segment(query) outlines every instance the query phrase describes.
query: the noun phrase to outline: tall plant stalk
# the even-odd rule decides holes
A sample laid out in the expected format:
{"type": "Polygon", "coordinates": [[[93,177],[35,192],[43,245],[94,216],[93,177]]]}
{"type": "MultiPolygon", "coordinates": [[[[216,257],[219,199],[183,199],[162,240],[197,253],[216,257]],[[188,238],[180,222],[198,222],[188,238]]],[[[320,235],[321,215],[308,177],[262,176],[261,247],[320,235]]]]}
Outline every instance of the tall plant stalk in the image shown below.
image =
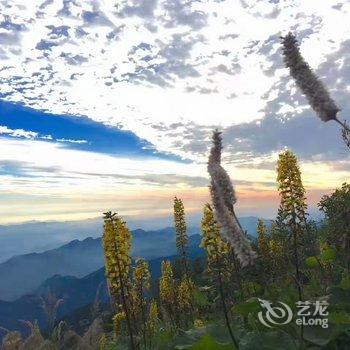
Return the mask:
{"type": "Polygon", "coordinates": [[[113,302],[119,303],[124,314],[129,335],[131,350],[136,350],[136,343],[133,324],[134,320],[132,297],[129,286],[130,282],[131,252],[131,235],[124,222],[114,213],[108,212],[104,214],[104,223],[103,244],[105,259],[105,270],[109,285],[109,289],[113,299],[113,302]]]}
{"type": "Polygon", "coordinates": [[[290,74],[294,79],[297,85],[306,97],[310,105],[322,121],[327,122],[332,120],[338,123],[342,128],[342,137],[346,145],[350,148],[350,129],[345,122],[342,121],[336,116],[341,109],[337,106],[335,102],[331,97],[325,86],[322,82],[312,70],[301,54],[300,51],[297,39],[292,33],[288,33],[285,37],[282,37],[282,48],[285,66],[289,69],[290,74]]]}
{"type": "Polygon", "coordinates": [[[212,201],[215,211],[215,215],[221,229],[223,235],[232,245],[236,255],[243,267],[252,264],[256,257],[255,253],[252,249],[251,245],[246,236],[234,212],[234,205],[237,200],[236,195],[229,176],[226,171],[221,165],[222,139],[221,134],[222,133],[215,129],[212,140],[213,144],[210,154],[207,168],[211,178],[210,190],[212,201]]]}

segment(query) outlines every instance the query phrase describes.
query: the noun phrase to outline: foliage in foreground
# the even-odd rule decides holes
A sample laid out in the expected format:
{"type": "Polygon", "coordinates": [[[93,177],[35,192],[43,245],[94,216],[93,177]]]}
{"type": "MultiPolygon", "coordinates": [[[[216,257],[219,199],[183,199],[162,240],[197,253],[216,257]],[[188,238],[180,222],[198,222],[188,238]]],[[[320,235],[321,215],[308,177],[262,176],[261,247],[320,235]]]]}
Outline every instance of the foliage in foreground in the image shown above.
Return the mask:
{"type": "MultiPolygon", "coordinates": [[[[120,301],[113,304],[117,316],[121,311],[125,315],[115,327],[114,349],[245,349],[350,349],[350,274],[349,265],[350,209],[349,184],[344,184],[332,194],[323,197],[319,204],[320,208],[325,214],[325,220],[320,224],[308,219],[305,191],[297,159],[291,151],[285,151],[280,154],[277,166],[277,182],[281,201],[277,218],[268,225],[259,219],[257,230],[257,241],[249,243],[256,258],[252,264],[243,265],[237,255],[232,241],[221,235],[221,228],[214,208],[209,203],[204,206],[202,224],[202,246],[206,253],[206,261],[202,264],[201,273],[193,272],[194,266],[187,256],[185,214],[181,199],[175,198],[175,223],[179,253],[180,272],[174,275],[174,266],[168,261],[162,262],[162,275],[158,281],[152,281],[158,292],[142,294],[144,313],[146,320],[135,317],[133,308],[125,309],[120,301]],[[319,325],[297,325],[294,318],[297,313],[297,301],[310,301],[329,302],[328,328],[323,328],[319,325]],[[291,322],[269,328],[259,322],[258,314],[262,311],[261,299],[273,302],[284,302],[294,311],[294,317],[291,322]],[[129,318],[134,320],[133,333],[130,333],[125,312],[129,312],[129,318]]],[[[124,281],[131,291],[141,282],[130,273],[124,281]]],[[[135,297],[131,292],[127,304],[135,303],[135,297]]],[[[116,229],[113,238],[118,241],[119,234],[116,229]]],[[[130,262],[130,255],[123,259],[130,262]]],[[[136,264],[135,271],[140,267],[136,264]]],[[[115,215],[116,220],[122,220],[115,215]]]]}
{"type": "MultiPolygon", "coordinates": [[[[199,270],[188,258],[185,210],[182,200],[176,197],[174,201],[174,220],[180,270],[175,274],[175,267],[168,261],[162,262],[162,275],[159,281],[152,281],[146,260],[138,260],[133,267],[131,256],[131,235],[124,221],[116,213],[106,212],[103,240],[105,256],[106,274],[111,300],[110,311],[113,315],[102,322],[104,315],[95,311],[96,318],[83,336],[78,335],[61,322],[54,328],[55,315],[61,301],[50,295],[43,303],[49,321],[50,339],[45,341],[37,325],[27,322],[32,334],[24,340],[19,332],[8,332],[2,346],[4,350],[24,350],[113,349],[152,350],[183,349],[202,350],[239,349],[243,350],[300,349],[314,349],[341,350],[350,349],[350,185],[345,183],[333,193],[322,198],[318,206],[325,215],[325,220],[320,224],[308,219],[305,191],[296,156],[290,151],[281,152],[277,165],[277,182],[281,202],[276,220],[267,225],[260,220],[257,227],[258,237],[257,242],[249,242],[235,214],[234,208],[237,198],[229,177],[221,163],[221,132],[215,131],[213,135],[213,144],[207,168],[211,178],[210,188],[212,203],[204,206],[202,225],[203,238],[201,244],[206,253],[206,261],[199,270]],[[323,328],[319,325],[298,325],[294,322],[297,302],[310,301],[329,303],[328,328],[323,328]],[[259,322],[261,299],[286,303],[294,313],[293,321],[284,324],[269,326],[259,322]]],[[[289,33],[282,41],[285,64],[296,83],[322,121],[334,120],[342,126],[342,138],[350,149],[350,130],[347,124],[337,118],[338,108],[323,84],[312,71],[301,55],[295,37],[289,33]]]]}
{"type": "Polygon", "coordinates": [[[206,260],[200,264],[189,259],[187,252],[187,237],[184,206],[181,200],[176,197],[175,219],[180,262],[173,264],[169,261],[162,261],[162,275],[158,281],[151,278],[147,261],[140,259],[133,262],[131,258],[132,237],[125,222],[116,214],[109,212],[105,214],[105,220],[103,241],[105,254],[106,272],[111,300],[110,310],[105,314],[95,302],[92,309],[95,319],[82,337],[62,322],[54,327],[55,314],[61,301],[51,294],[42,300],[50,325],[49,338],[45,340],[36,324],[27,322],[31,334],[26,340],[17,332],[8,332],[3,341],[3,350],[54,349],[126,349],[148,350],[187,349],[207,350],[224,349],[319,349],[340,350],[350,348],[350,278],[349,255],[350,229],[350,185],[345,183],[331,194],[323,196],[318,206],[325,214],[324,222],[316,223],[308,219],[305,192],[297,159],[291,151],[285,151],[280,154],[277,166],[277,182],[281,201],[276,220],[266,224],[260,219],[257,228],[258,240],[249,243],[255,256],[254,262],[245,266],[239,260],[232,242],[222,235],[215,209],[209,203],[204,206],[201,224],[202,234],[201,244],[206,254],[206,260]],[[298,326],[295,322],[298,301],[309,301],[329,302],[328,328],[323,328],[319,325],[298,326]],[[293,310],[294,318],[290,323],[267,327],[259,321],[262,299],[287,304],[293,310]]]}

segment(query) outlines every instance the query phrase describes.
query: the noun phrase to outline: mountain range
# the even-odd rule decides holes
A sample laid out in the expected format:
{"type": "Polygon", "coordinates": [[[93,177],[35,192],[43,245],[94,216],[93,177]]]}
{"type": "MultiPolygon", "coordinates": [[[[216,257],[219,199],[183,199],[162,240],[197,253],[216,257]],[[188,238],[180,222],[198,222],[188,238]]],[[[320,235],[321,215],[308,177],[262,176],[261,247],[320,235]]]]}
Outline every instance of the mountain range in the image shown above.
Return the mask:
{"type": "MultiPolygon", "coordinates": [[[[101,268],[104,264],[101,238],[93,238],[89,237],[81,241],[75,240],[58,248],[53,249],[40,253],[31,253],[12,257],[8,260],[0,264],[0,300],[11,301],[16,299],[23,295],[33,292],[45,280],[55,275],[67,276],[67,275],[80,278],[101,268]]],[[[133,247],[132,256],[135,258],[142,257],[148,260],[163,256],[176,255],[175,233],[173,228],[165,228],[161,230],[151,231],[145,231],[140,229],[132,231],[133,241],[133,247]]],[[[190,239],[194,236],[197,246],[199,241],[199,230],[195,228],[189,228],[189,233],[190,239]]]]}
{"type": "MultiPolygon", "coordinates": [[[[0,252],[3,248],[2,243],[12,241],[7,239],[12,229],[13,239],[24,238],[29,241],[31,236],[36,243],[46,241],[48,245],[54,245],[63,239],[69,238],[71,234],[66,231],[65,235],[60,235],[57,230],[53,235],[54,239],[49,239],[49,232],[53,232],[55,227],[75,229],[81,236],[82,240],[75,239],[58,247],[40,252],[35,252],[14,256],[0,264],[0,327],[18,330],[25,334],[27,330],[21,320],[38,321],[42,329],[46,326],[46,321],[42,306],[41,296],[45,295],[49,290],[56,296],[65,300],[59,309],[58,318],[67,317],[81,308],[90,308],[98,289],[100,302],[108,302],[108,295],[105,282],[103,252],[101,238],[97,236],[84,238],[84,233],[92,233],[94,229],[101,229],[101,223],[85,222],[83,223],[67,223],[55,226],[57,224],[34,223],[21,225],[21,230],[17,231],[12,228],[5,233],[0,232],[0,252]],[[24,231],[25,226],[31,228],[26,235],[24,231]],[[40,237],[39,228],[43,231],[43,238],[40,237]]],[[[165,259],[176,260],[176,254],[175,233],[172,227],[149,231],[138,229],[132,231],[132,255],[134,259],[142,257],[148,260],[153,279],[157,279],[160,275],[161,261],[165,259]]],[[[204,255],[203,249],[199,247],[201,239],[199,226],[188,229],[189,239],[188,251],[190,258],[194,259],[204,255]]],[[[253,239],[256,235],[257,218],[253,217],[239,219],[242,225],[253,239]]],[[[0,332],[0,338],[4,335],[0,332]]],[[[268,220],[264,221],[269,224],[268,220]]]]}
{"type": "MultiPolygon", "coordinates": [[[[89,237],[96,238],[101,237],[103,226],[103,222],[102,218],[95,218],[91,219],[74,221],[69,221],[35,222],[37,221],[8,225],[0,225],[0,263],[8,259],[13,256],[26,254],[34,252],[38,253],[59,247],[76,239],[81,240],[89,237]]],[[[156,218],[151,225],[148,220],[132,220],[127,222],[130,229],[136,229],[141,227],[145,230],[158,230],[171,225],[171,221],[160,218],[156,218]]]]}
{"type": "MultiPolygon", "coordinates": [[[[45,314],[42,305],[42,296],[45,296],[49,291],[59,299],[63,299],[63,303],[59,306],[57,317],[58,320],[74,314],[79,309],[85,309],[84,315],[91,318],[91,305],[96,299],[103,305],[109,301],[106,280],[103,266],[97,270],[81,278],[70,276],[55,275],[42,282],[39,287],[34,290],[29,294],[24,295],[13,301],[0,301],[0,327],[10,330],[17,330],[25,335],[29,332],[22,320],[33,321],[37,320],[41,329],[45,329],[47,322],[45,314]]],[[[152,277],[155,280],[159,278],[161,273],[161,261],[166,260],[174,261],[178,256],[175,255],[148,260],[149,266],[152,277]]],[[[190,236],[188,253],[190,260],[204,255],[204,251],[199,246],[201,237],[197,235],[190,236]]],[[[89,244],[98,240],[88,239],[82,242],[74,242],[63,247],[63,251],[69,249],[71,253],[81,252],[81,248],[85,246],[87,240],[89,244]]],[[[0,340],[3,335],[0,328],[0,340]]]]}
{"type": "MultiPolygon", "coordinates": [[[[7,301],[15,300],[21,296],[32,292],[45,280],[57,274],[64,276],[68,275],[80,278],[99,269],[103,266],[103,252],[100,238],[89,237],[82,240],[74,240],[57,248],[47,250],[43,252],[33,252],[26,254],[14,256],[0,264],[0,300],[7,301]]],[[[159,257],[176,255],[175,233],[173,228],[169,227],[158,230],[148,231],[140,229],[133,230],[132,254],[133,258],[142,257],[149,260],[159,257]]],[[[35,241],[39,235],[38,226],[42,231],[42,235],[46,238],[46,242],[49,246],[57,242],[57,238],[69,237],[67,233],[62,236],[56,230],[52,237],[47,233],[56,226],[52,224],[34,224],[37,229],[33,231],[33,223],[28,225],[32,229],[27,232],[25,240],[23,226],[21,230],[12,232],[12,240],[16,239],[21,246],[24,241],[35,241]]],[[[98,231],[97,223],[93,221],[85,221],[79,224],[75,223],[66,223],[66,229],[78,230],[82,236],[82,231],[90,233],[93,229],[98,231]]],[[[240,218],[242,225],[252,237],[256,235],[256,224],[258,219],[254,217],[240,218]]],[[[11,230],[6,233],[0,233],[0,249],[5,250],[11,230]]],[[[188,232],[189,236],[200,235],[199,227],[189,227],[188,232]]]]}
{"type": "MultiPolygon", "coordinates": [[[[101,237],[103,223],[101,218],[95,218],[86,220],[59,222],[30,222],[18,224],[6,225],[0,225],[0,263],[1,263],[16,255],[20,255],[32,253],[40,253],[52,249],[57,248],[76,239],[81,240],[89,237],[96,238],[101,237]]],[[[133,230],[141,227],[144,231],[156,231],[172,225],[172,217],[165,217],[141,220],[137,220],[125,218],[128,223],[128,227],[133,230]]],[[[250,235],[254,236],[256,233],[256,226],[258,218],[254,217],[241,217],[240,222],[250,235]]],[[[187,217],[188,227],[199,227],[201,218],[199,214],[194,214],[187,217]]]]}

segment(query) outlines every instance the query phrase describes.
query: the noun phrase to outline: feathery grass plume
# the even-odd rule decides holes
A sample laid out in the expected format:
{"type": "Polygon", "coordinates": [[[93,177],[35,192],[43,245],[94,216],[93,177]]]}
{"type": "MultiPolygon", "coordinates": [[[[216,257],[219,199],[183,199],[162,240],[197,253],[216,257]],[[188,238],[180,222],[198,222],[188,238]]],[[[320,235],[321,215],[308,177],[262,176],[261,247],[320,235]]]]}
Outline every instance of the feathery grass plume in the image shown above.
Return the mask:
{"type": "Polygon", "coordinates": [[[350,148],[350,129],[345,121],[341,121],[337,118],[337,114],[340,110],[340,109],[332,98],[324,85],[312,70],[308,64],[301,55],[297,41],[295,37],[292,33],[288,33],[285,37],[281,37],[282,41],[284,61],[286,67],[289,68],[290,74],[294,79],[297,85],[306,97],[309,103],[321,120],[325,122],[333,120],[340,124],[342,128],[342,136],[346,145],[350,148]]]}
{"type": "Polygon", "coordinates": [[[59,306],[65,301],[62,299],[57,298],[55,294],[49,289],[48,288],[47,294],[43,296],[40,297],[42,303],[42,307],[47,318],[48,326],[50,333],[53,329],[55,324],[57,313],[59,306]]]}
{"type": "Polygon", "coordinates": [[[229,176],[225,170],[221,165],[221,161],[222,141],[221,132],[215,129],[212,140],[213,144],[210,154],[207,168],[211,178],[210,192],[215,212],[216,218],[221,227],[222,233],[227,240],[232,244],[235,253],[242,266],[247,266],[253,262],[256,256],[255,252],[252,249],[250,243],[246,237],[242,228],[235,214],[233,206],[237,200],[234,189],[230,180],[229,176]]]}
{"type": "Polygon", "coordinates": [[[20,349],[41,349],[45,342],[45,341],[40,331],[38,324],[36,320],[33,322],[25,320],[18,320],[22,323],[27,326],[30,330],[30,334],[25,340],[21,346],[20,349]]]}
{"type": "MultiPolygon", "coordinates": [[[[21,333],[17,331],[11,331],[6,330],[7,333],[4,337],[2,341],[2,344],[0,344],[0,348],[4,350],[14,350],[18,349],[23,345],[23,341],[21,333]]],[[[3,330],[5,330],[2,326],[1,328],[3,330]]]]}
{"type": "Polygon", "coordinates": [[[96,291],[94,300],[91,307],[91,314],[93,318],[97,318],[101,311],[101,307],[100,294],[104,281],[103,281],[99,283],[99,284],[96,291]]]}
{"type": "Polygon", "coordinates": [[[325,122],[337,119],[336,115],[340,110],[335,103],[327,90],[323,84],[311,69],[308,64],[303,58],[300,52],[296,38],[292,33],[288,33],[288,35],[282,38],[284,62],[286,66],[289,70],[296,83],[308,100],[308,101],[321,120],[325,122]]]}

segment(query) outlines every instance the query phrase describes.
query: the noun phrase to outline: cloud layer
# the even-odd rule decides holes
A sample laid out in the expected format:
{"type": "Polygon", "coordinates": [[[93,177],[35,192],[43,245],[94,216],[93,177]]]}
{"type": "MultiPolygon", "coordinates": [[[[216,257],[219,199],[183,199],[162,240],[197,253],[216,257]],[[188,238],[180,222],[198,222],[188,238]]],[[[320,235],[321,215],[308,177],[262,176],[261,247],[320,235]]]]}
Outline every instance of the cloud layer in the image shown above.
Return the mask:
{"type": "MultiPolygon", "coordinates": [[[[23,197],[23,203],[31,203],[33,195],[39,196],[48,209],[47,217],[54,217],[54,212],[47,204],[47,195],[58,200],[62,213],[73,211],[71,204],[60,202],[69,199],[78,214],[79,198],[85,198],[84,215],[102,210],[103,199],[112,191],[123,192],[123,201],[116,201],[128,211],[132,210],[126,194],[135,191],[154,191],[153,207],[181,189],[188,196],[192,209],[196,211],[207,197],[207,178],[205,166],[212,130],[217,127],[223,129],[226,165],[241,194],[243,209],[257,211],[259,201],[268,200],[271,209],[277,200],[274,191],[275,174],[274,169],[278,152],[285,147],[292,149],[302,162],[305,181],[315,203],[323,191],[331,190],[348,177],[350,158],[341,140],[337,125],[321,123],[307,105],[283,66],[280,49],[280,36],[292,30],[300,41],[303,55],[329,88],[334,99],[341,108],[341,117],[350,116],[350,30],[347,24],[350,13],[349,1],[254,0],[224,1],[169,0],[78,1],[74,0],[0,1],[0,99],[25,106],[48,114],[22,116],[19,110],[12,113],[1,104],[0,123],[0,172],[3,192],[14,198],[23,197]],[[101,206],[86,204],[91,193],[101,206]]],[[[139,211],[149,207],[139,203],[139,211]]]]}
{"type": "MultiPolygon", "coordinates": [[[[302,42],[302,50],[311,65],[324,75],[345,115],[349,108],[349,101],[346,97],[349,87],[348,73],[349,45],[345,38],[350,34],[347,24],[349,2],[320,1],[194,1],[166,0],[141,2],[137,1],[89,1],[59,0],[32,2],[22,0],[1,2],[0,41],[1,45],[0,64],[1,93],[4,98],[54,113],[87,116],[99,122],[124,128],[153,144],[160,151],[172,152],[191,159],[202,159],[210,132],[214,126],[228,127],[265,118],[275,118],[275,124],[285,129],[291,126],[281,122],[287,118],[313,117],[313,112],[303,108],[305,100],[299,96],[283,69],[279,49],[279,36],[290,30],[294,31],[302,42]],[[295,106],[304,111],[302,116],[295,113],[295,106]]],[[[236,130],[234,147],[239,139],[253,153],[252,139],[244,135],[252,126],[240,132],[236,130]]],[[[270,143],[285,144],[282,134],[278,141],[266,137],[265,150],[270,153],[276,149],[270,143]]],[[[257,133],[264,133],[264,122],[260,129],[256,128],[257,133]]],[[[323,135],[319,131],[314,137],[319,140],[323,135]]],[[[340,147],[334,139],[332,147],[340,147]]]]}

